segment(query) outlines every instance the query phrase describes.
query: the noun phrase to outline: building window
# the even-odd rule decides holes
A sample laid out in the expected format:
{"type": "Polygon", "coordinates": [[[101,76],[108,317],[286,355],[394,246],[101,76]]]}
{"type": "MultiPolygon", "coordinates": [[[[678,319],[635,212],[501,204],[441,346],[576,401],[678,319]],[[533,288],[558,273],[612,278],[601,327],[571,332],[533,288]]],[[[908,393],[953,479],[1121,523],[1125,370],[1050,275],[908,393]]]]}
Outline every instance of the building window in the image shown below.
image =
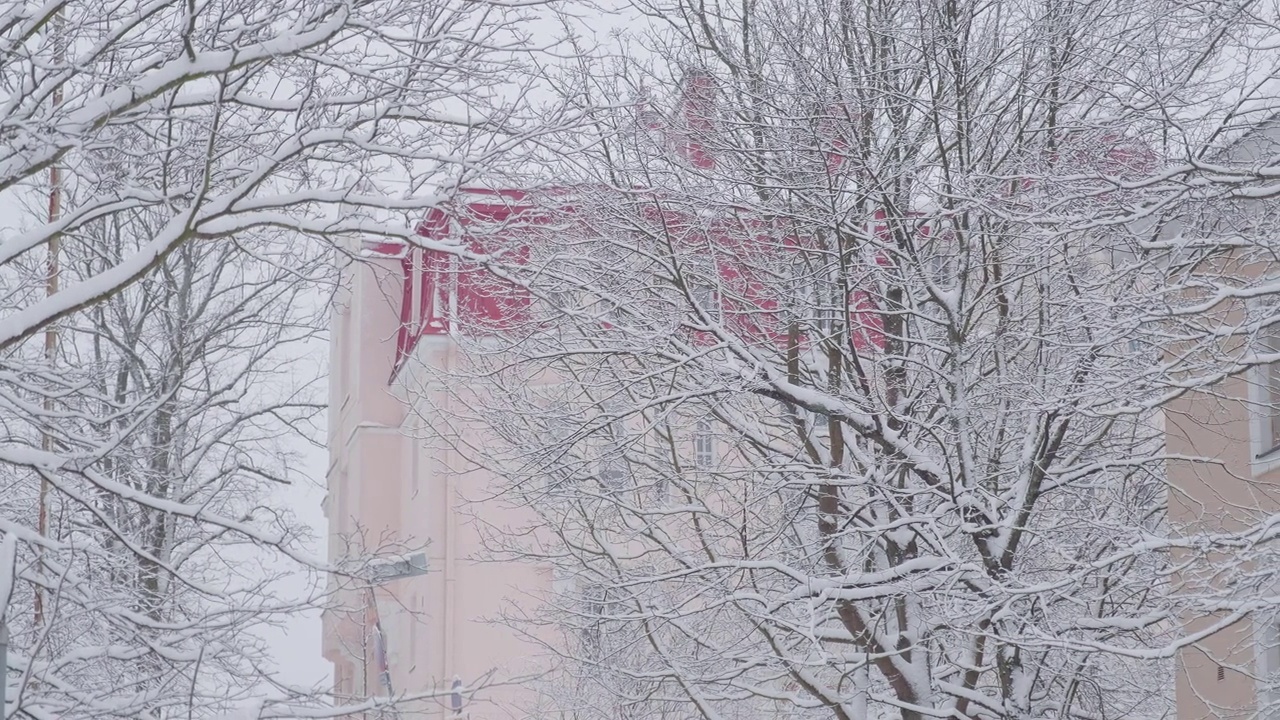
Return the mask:
{"type": "Polygon", "coordinates": [[[597,655],[602,651],[606,632],[606,626],[611,609],[611,595],[604,586],[593,583],[587,587],[583,595],[583,614],[582,639],[589,654],[597,655]]]}
{"type": "Polygon", "coordinates": [[[552,491],[566,487],[573,476],[575,469],[580,472],[575,459],[577,455],[575,446],[579,425],[573,421],[570,408],[564,404],[557,404],[547,409],[547,421],[543,427],[545,437],[541,452],[540,464],[544,482],[543,490],[552,491]]]}
{"type": "Polygon", "coordinates": [[[955,242],[946,242],[953,237],[948,231],[942,233],[929,233],[926,248],[926,266],[931,279],[934,283],[943,288],[951,288],[957,283],[959,271],[955,242]]]}
{"type": "Polygon", "coordinates": [[[599,480],[604,487],[611,490],[621,489],[625,484],[626,476],[624,460],[615,456],[601,460],[599,474],[599,480]]]}
{"type": "Polygon", "coordinates": [[[627,477],[625,455],[625,438],[623,422],[616,418],[607,424],[598,473],[600,482],[605,488],[613,490],[620,489],[625,485],[627,477]]]}
{"type": "Polygon", "coordinates": [[[704,420],[699,420],[695,426],[694,439],[694,466],[699,469],[708,469],[714,464],[714,439],[711,424],[704,420]]]}
{"type": "MultiPolygon", "coordinates": [[[[1265,366],[1263,402],[1263,412],[1266,419],[1264,426],[1264,454],[1280,447],[1280,361],[1265,366]]],[[[1280,353],[1280,327],[1273,326],[1265,331],[1263,338],[1263,348],[1266,353],[1280,353]]]]}
{"type": "Polygon", "coordinates": [[[1258,614],[1255,618],[1255,665],[1258,678],[1258,687],[1259,717],[1274,718],[1280,710],[1280,618],[1272,612],[1258,614]]]}
{"type": "Polygon", "coordinates": [[[719,321],[720,315],[719,298],[719,294],[714,287],[708,284],[698,283],[693,285],[692,290],[693,299],[697,307],[713,321],[719,321]]]}
{"type": "MultiPolygon", "coordinates": [[[[619,641],[628,621],[628,615],[634,607],[635,591],[606,584],[607,580],[584,582],[579,597],[581,617],[580,634],[582,645],[588,657],[601,657],[618,653],[624,644],[619,641]]],[[[636,568],[636,572],[643,572],[643,568],[636,568]]]]}

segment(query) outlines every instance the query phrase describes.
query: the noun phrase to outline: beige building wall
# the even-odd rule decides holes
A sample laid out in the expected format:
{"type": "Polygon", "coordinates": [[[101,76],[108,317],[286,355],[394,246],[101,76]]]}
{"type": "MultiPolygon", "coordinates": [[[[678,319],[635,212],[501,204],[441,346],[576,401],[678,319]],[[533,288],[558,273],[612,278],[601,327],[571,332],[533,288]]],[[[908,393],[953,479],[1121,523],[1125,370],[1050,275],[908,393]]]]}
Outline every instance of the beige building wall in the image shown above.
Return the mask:
{"type": "MultiPolygon", "coordinates": [[[[1166,407],[1165,418],[1169,454],[1189,458],[1168,463],[1168,512],[1174,529],[1185,533],[1235,531],[1260,524],[1280,510],[1280,450],[1271,447],[1270,414],[1274,411],[1265,368],[1256,368],[1184,396],[1166,407]]],[[[1226,718],[1280,718],[1280,698],[1273,683],[1280,669],[1280,615],[1256,614],[1183,650],[1177,657],[1176,692],[1179,719],[1226,718]]],[[[1194,557],[1186,553],[1173,556],[1180,570],[1174,582],[1173,593],[1213,593],[1225,599],[1251,600],[1228,587],[1227,575],[1232,566],[1226,557],[1194,557]]],[[[1241,203],[1237,206],[1215,205],[1207,209],[1211,216],[1189,219],[1186,225],[1165,229],[1168,237],[1178,233],[1231,235],[1275,214],[1268,205],[1241,203]]],[[[1238,138],[1213,160],[1241,167],[1272,161],[1280,152],[1280,123],[1273,117],[1238,138]]],[[[1243,262],[1235,255],[1204,263],[1199,269],[1207,280],[1225,282],[1277,275],[1274,262],[1243,262]]],[[[1223,328],[1241,328],[1248,304],[1237,302],[1218,305],[1216,321],[1223,328]]],[[[1195,633],[1211,626],[1221,618],[1185,617],[1185,629],[1195,633]]],[[[1226,359],[1246,352],[1240,341],[1230,341],[1213,350],[1226,359]]]]}
{"type": "MultiPolygon", "coordinates": [[[[1192,393],[1172,405],[1166,415],[1170,453],[1175,456],[1198,456],[1201,460],[1169,462],[1169,517],[1175,528],[1186,533],[1239,530],[1258,523],[1280,508],[1280,473],[1273,469],[1258,472],[1251,453],[1251,433],[1256,432],[1255,415],[1248,400],[1250,378],[1238,376],[1207,392],[1192,393]]],[[[1182,651],[1177,658],[1175,689],[1179,720],[1199,720],[1207,718],[1256,718],[1259,698],[1256,678],[1269,670],[1260,661],[1265,650],[1258,641],[1266,628],[1246,619],[1182,651]]],[[[1222,589],[1224,572],[1229,568],[1223,557],[1193,561],[1184,556],[1174,558],[1177,563],[1188,562],[1175,582],[1174,593],[1197,593],[1222,589]]],[[[1219,618],[1187,618],[1185,630],[1195,633],[1213,625],[1219,618]]]]}

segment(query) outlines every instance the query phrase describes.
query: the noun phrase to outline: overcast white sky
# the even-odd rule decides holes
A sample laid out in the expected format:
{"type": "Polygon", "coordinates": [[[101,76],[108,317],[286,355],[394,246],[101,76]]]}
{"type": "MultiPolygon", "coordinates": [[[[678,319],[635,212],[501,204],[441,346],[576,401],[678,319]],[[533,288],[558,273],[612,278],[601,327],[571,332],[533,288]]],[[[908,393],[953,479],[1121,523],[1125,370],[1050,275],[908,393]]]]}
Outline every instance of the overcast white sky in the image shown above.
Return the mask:
{"type": "MultiPolygon", "coordinates": [[[[267,629],[262,634],[269,644],[277,664],[279,681],[294,686],[329,688],[331,681],[331,667],[321,654],[321,618],[318,610],[299,614],[291,618],[280,627],[267,629]]],[[[324,556],[328,525],[320,506],[325,496],[326,450],[307,446],[299,442],[298,447],[306,456],[306,473],[308,480],[277,490],[272,505],[290,508],[301,522],[313,530],[316,541],[307,549],[320,556],[324,556]]],[[[308,577],[299,573],[278,587],[280,594],[295,597],[308,592],[308,577]]],[[[327,353],[327,343],[323,351],[327,353]]]]}

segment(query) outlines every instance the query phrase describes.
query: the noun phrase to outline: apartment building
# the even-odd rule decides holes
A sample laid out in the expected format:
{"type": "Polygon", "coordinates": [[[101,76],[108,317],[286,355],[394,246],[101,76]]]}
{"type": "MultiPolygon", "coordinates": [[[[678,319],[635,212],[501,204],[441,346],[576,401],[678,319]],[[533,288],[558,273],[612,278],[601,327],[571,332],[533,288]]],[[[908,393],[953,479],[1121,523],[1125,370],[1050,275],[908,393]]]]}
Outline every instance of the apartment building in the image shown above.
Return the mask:
{"type": "MultiPolygon", "coordinates": [[[[364,247],[364,262],[351,264],[333,315],[329,488],[326,511],[331,526],[330,557],[353,558],[386,549],[411,552],[424,547],[426,574],[385,579],[344,593],[345,612],[330,612],[325,619],[324,656],[333,663],[336,690],[352,700],[389,694],[435,692],[441,696],[412,705],[413,717],[525,718],[542,703],[532,679],[550,662],[542,649],[497,620],[509,609],[532,602],[554,584],[548,568],[487,560],[483,527],[522,523],[520,511],[495,502],[479,508],[471,502],[496,483],[494,476],[469,466],[453,447],[423,443],[421,427],[434,421],[419,402],[424,391],[434,407],[444,407],[457,400],[414,374],[414,366],[456,367],[462,360],[448,314],[461,305],[494,319],[509,310],[466,294],[465,282],[455,282],[448,299],[432,288],[429,256],[389,244],[364,247]]],[[[1168,407],[1164,417],[1170,455],[1198,459],[1168,462],[1168,512],[1173,527],[1186,532],[1238,530],[1261,523],[1280,510],[1280,376],[1276,367],[1259,367],[1234,376],[1204,390],[1188,393],[1168,407]]],[[[1280,717],[1280,619],[1257,613],[1184,649],[1177,656],[1175,690],[1179,719],[1280,717]]],[[[1244,164],[1280,156],[1280,123],[1269,123],[1240,138],[1227,152],[1229,162],[1244,164]]],[[[1188,561],[1179,573],[1174,591],[1220,590],[1214,559],[1188,561]]],[[[709,428],[698,425],[693,431],[692,462],[703,467],[715,461],[709,428]]],[[[1270,263],[1226,261],[1214,271],[1261,278],[1277,272],[1270,263]]],[[[1223,306],[1220,322],[1240,325],[1249,307],[1223,306]]],[[[1187,617],[1185,629],[1194,633],[1218,621],[1212,617],[1187,617]]],[[[1280,341],[1266,337],[1258,345],[1280,350],[1280,341]]],[[[493,213],[508,205],[507,198],[491,204],[493,213]]]]}
{"type": "MultiPolygon", "coordinates": [[[[1168,511],[1173,528],[1186,532],[1233,532],[1264,524],[1280,507],[1280,365],[1256,367],[1203,389],[1188,393],[1165,410],[1169,454],[1194,460],[1171,460],[1168,465],[1168,511]]],[[[1176,696],[1179,720],[1200,720],[1204,718],[1280,718],[1280,616],[1263,611],[1212,634],[1178,653],[1176,668],[1176,696]]],[[[1180,570],[1173,591],[1201,594],[1208,590],[1225,599],[1253,600],[1267,594],[1276,595],[1276,589],[1246,581],[1248,572],[1265,568],[1233,565],[1226,555],[1174,556],[1180,570]]],[[[1220,303],[1216,320],[1224,327],[1240,329],[1239,338],[1221,351],[1227,355],[1280,349],[1280,327],[1255,333],[1247,328],[1262,314],[1247,301],[1220,303]]],[[[1225,151],[1220,163],[1246,167],[1273,162],[1280,154],[1280,123],[1271,120],[1246,133],[1225,151]]],[[[1246,202],[1244,211],[1226,210],[1201,222],[1208,226],[1208,232],[1230,234],[1236,224],[1268,223],[1274,201],[1246,202]]],[[[1204,271],[1240,279],[1264,278],[1278,273],[1274,262],[1254,257],[1229,256],[1216,259],[1204,271]]],[[[1187,617],[1184,629],[1195,634],[1220,622],[1224,615],[1187,617]]],[[[1266,564],[1267,550],[1257,549],[1258,563],[1266,564]]]]}

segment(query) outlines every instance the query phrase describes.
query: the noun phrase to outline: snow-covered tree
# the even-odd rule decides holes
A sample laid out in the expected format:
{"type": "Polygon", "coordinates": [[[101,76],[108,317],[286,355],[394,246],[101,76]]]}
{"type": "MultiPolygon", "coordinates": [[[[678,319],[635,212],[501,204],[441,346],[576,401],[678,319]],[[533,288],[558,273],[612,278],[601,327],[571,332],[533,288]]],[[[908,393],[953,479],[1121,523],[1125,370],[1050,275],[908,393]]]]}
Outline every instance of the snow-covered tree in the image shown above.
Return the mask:
{"type": "Polygon", "coordinates": [[[635,4],[664,29],[640,42],[651,54],[583,77],[582,91],[636,102],[601,121],[603,140],[556,168],[574,187],[527,211],[528,227],[502,235],[527,248],[522,263],[502,269],[527,286],[532,303],[498,324],[464,316],[471,363],[444,378],[460,392],[451,441],[509,480],[496,499],[534,507],[539,519],[526,530],[493,534],[494,555],[553,564],[563,580],[530,631],[561,655],[582,693],[567,705],[582,717],[976,717],[1165,717],[1171,710],[1173,654],[1260,607],[1232,603],[1230,579],[1262,583],[1270,524],[1215,536],[1185,534],[1165,521],[1165,411],[1268,358],[1251,353],[1258,328],[1276,322],[1266,271],[1235,276],[1233,266],[1269,267],[1277,244],[1257,201],[1276,195],[1267,154],[1227,162],[1221,150],[1272,112],[1274,61],[1255,49],[1277,26],[1253,6],[1110,2],[799,1],[712,3],[664,0],[635,4]],[[1212,558],[1215,583],[1193,587],[1179,573],[1212,558]],[[1248,299],[1247,318],[1226,326],[1221,302],[1248,299]],[[655,96],[665,82],[680,83],[674,97],[655,96]],[[1191,633],[1188,616],[1211,618],[1191,633]]]}
{"type": "MultiPolygon", "coordinates": [[[[14,641],[13,663],[24,670],[25,681],[15,685],[19,708],[28,713],[87,713],[126,718],[223,711],[265,690],[258,686],[271,663],[253,629],[317,603],[318,597],[281,598],[271,585],[278,577],[306,568],[287,554],[302,549],[305,530],[291,519],[290,509],[270,507],[273,484],[305,481],[291,455],[315,434],[310,421],[321,409],[314,388],[322,366],[306,359],[307,342],[318,330],[328,253],[317,247],[309,252],[281,237],[183,245],[138,282],[63,320],[56,353],[58,399],[39,415],[45,446],[60,453],[96,455],[92,476],[8,469],[5,522],[14,524],[37,517],[38,480],[43,480],[47,543],[38,554],[22,554],[26,584],[10,605],[7,621],[14,641]],[[243,533],[170,509],[181,506],[262,528],[283,551],[243,533]]],[[[63,240],[64,275],[86,277],[151,237],[144,219],[135,217],[132,222],[95,225],[63,240]]]]}
{"type": "Polygon", "coordinates": [[[299,568],[334,570],[305,552],[289,514],[266,503],[264,487],[296,477],[299,465],[280,453],[292,437],[304,436],[317,407],[308,390],[320,366],[298,356],[318,325],[331,250],[346,252],[361,240],[412,237],[419,217],[458,185],[481,178],[526,141],[565,120],[554,104],[531,108],[530,42],[521,25],[533,11],[517,4],[446,0],[226,1],[131,0],[110,2],[0,3],[0,315],[0,537],[16,546],[16,563],[3,563],[0,612],[10,629],[5,717],[214,717],[250,695],[266,695],[264,715],[286,716],[304,704],[311,716],[360,712],[384,700],[326,709],[325,694],[259,686],[271,676],[262,649],[247,629],[316,603],[318,598],[276,598],[269,587],[274,576],[299,568]]]}

